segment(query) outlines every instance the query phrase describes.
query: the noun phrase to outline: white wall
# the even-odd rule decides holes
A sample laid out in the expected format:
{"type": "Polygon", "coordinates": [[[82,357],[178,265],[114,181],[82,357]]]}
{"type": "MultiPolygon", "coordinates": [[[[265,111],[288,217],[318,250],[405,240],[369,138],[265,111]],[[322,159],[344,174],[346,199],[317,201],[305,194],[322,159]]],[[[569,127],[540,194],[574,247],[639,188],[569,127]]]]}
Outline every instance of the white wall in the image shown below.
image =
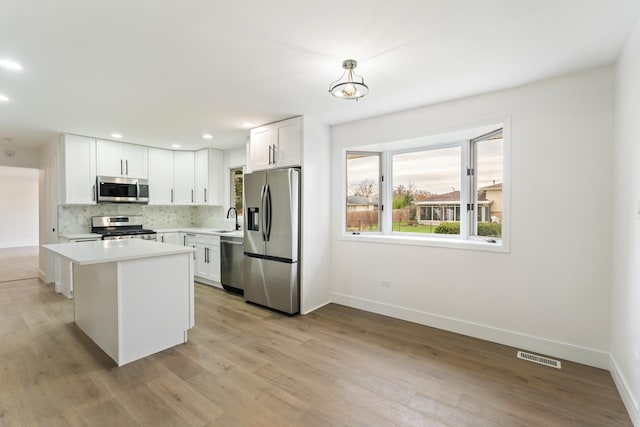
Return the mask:
{"type": "Polygon", "coordinates": [[[40,149],[22,147],[17,143],[12,143],[0,142],[0,166],[6,166],[28,168],[39,168],[40,164],[40,149]]]}
{"type": "Polygon", "coordinates": [[[610,335],[611,213],[613,112],[613,69],[603,68],[512,89],[332,127],[332,267],[333,301],[594,366],[607,367],[610,335]],[[509,253],[495,253],[458,249],[358,242],[340,238],[343,201],[339,189],[344,186],[344,150],[362,145],[448,131],[501,121],[511,119],[511,244],[509,253]],[[391,288],[380,287],[381,280],[391,281],[391,288]]]}
{"type": "Polygon", "coordinates": [[[301,269],[300,273],[301,289],[300,301],[301,305],[301,313],[306,314],[330,302],[330,273],[331,269],[330,246],[330,135],[329,127],[309,116],[304,116],[303,123],[302,167],[301,200],[302,204],[301,223],[302,228],[301,245],[301,269]]]}
{"type": "Polygon", "coordinates": [[[612,363],[611,369],[628,411],[635,425],[640,425],[640,416],[637,405],[640,398],[640,360],[633,354],[640,352],[640,177],[640,21],[630,37],[616,67],[614,168],[613,197],[613,255],[611,353],[612,363]]]}
{"type": "Polygon", "coordinates": [[[28,246],[38,245],[38,197],[39,173],[38,169],[0,166],[0,248],[28,246]]]}
{"type": "MultiPolygon", "coordinates": [[[[40,170],[39,179],[39,240],[40,244],[57,243],[58,228],[56,179],[57,173],[57,154],[58,138],[54,137],[44,145],[42,147],[39,152],[39,166],[40,170]]],[[[56,275],[56,256],[41,247],[39,253],[39,278],[46,283],[50,283],[54,282],[56,275]]]]}

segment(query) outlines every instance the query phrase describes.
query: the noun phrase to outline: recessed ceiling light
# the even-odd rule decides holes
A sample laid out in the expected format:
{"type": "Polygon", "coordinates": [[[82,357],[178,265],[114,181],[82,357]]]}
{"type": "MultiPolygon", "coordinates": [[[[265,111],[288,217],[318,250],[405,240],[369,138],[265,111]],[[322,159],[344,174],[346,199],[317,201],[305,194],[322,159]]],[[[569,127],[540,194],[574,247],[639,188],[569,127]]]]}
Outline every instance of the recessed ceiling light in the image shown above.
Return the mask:
{"type": "Polygon", "coordinates": [[[122,134],[117,133],[113,133],[112,132],[111,137],[116,138],[122,138],[122,134]]]}
{"type": "Polygon", "coordinates": [[[211,139],[214,137],[210,134],[203,134],[202,137],[206,139],[211,139]]]}
{"type": "Polygon", "coordinates": [[[0,101],[9,101],[9,98],[6,96],[2,94],[0,94],[0,101]]]}
{"type": "Polygon", "coordinates": [[[179,144],[172,144],[171,147],[174,148],[181,148],[181,145],[179,144]]]}
{"type": "Polygon", "coordinates": [[[0,66],[7,69],[17,71],[22,70],[23,68],[20,64],[14,61],[8,60],[0,60],[0,66]]]}
{"type": "Polygon", "coordinates": [[[248,122],[241,122],[240,125],[244,128],[249,128],[253,127],[253,124],[248,122]]]}

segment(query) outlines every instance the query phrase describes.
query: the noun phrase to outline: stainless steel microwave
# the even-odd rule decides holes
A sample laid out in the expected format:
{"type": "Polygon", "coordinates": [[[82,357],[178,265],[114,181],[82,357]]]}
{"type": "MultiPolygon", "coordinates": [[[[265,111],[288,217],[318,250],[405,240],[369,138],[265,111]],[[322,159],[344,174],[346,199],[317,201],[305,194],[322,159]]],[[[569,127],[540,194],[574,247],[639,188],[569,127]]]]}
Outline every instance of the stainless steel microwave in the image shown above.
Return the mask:
{"type": "Polygon", "coordinates": [[[115,177],[97,176],[97,202],[125,203],[149,203],[149,184],[147,179],[115,177]]]}

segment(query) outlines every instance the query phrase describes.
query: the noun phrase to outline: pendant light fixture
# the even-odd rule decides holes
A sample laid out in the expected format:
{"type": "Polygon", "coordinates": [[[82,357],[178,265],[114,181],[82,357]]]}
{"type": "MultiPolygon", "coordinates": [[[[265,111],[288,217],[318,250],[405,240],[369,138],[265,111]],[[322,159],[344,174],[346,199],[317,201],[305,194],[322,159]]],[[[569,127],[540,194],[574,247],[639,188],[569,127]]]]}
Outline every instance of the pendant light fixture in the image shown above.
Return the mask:
{"type": "Polygon", "coordinates": [[[355,74],[353,70],[357,67],[357,60],[349,59],[343,61],[342,66],[345,70],[339,79],[331,83],[329,91],[334,97],[344,99],[358,100],[367,94],[369,90],[364,82],[364,78],[355,74]]]}

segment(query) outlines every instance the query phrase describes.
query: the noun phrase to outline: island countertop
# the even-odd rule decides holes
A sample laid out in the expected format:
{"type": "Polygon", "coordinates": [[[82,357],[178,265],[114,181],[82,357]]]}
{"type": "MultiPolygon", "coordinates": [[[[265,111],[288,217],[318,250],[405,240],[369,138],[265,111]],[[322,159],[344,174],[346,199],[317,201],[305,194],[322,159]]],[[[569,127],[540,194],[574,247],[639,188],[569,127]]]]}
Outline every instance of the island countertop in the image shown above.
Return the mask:
{"type": "Polygon", "coordinates": [[[185,246],[162,243],[140,239],[127,239],[125,240],[106,240],[72,243],[63,243],[42,245],[43,248],[55,253],[79,265],[86,265],[122,261],[194,252],[194,248],[185,246]]]}

